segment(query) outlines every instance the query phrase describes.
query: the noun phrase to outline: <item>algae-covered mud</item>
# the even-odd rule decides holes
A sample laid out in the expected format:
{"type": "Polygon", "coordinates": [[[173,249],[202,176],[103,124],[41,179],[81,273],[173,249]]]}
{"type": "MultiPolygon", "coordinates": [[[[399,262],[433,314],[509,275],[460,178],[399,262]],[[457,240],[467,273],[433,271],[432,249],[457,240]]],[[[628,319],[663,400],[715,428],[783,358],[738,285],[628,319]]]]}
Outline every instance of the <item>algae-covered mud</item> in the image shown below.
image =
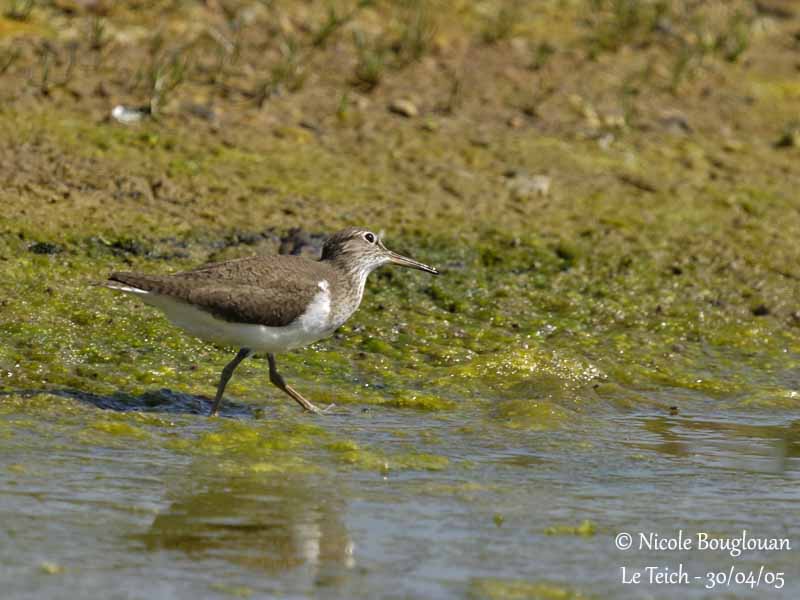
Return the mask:
{"type": "Polygon", "coordinates": [[[0,582],[3,598],[464,598],[513,599],[797,597],[800,592],[800,202],[800,130],[797,119],[800,11],[792,2],[460,1],[346,2],[58,2],[7,2],[0,23],[0,582]],[[353,224],[379,230],[390,247],[441,268],[440,278],[388,268],[372,274],[360,311],[330,339],[278,358],[283,376],[318,405],[337,404],[327,416],[308,416],[269,383],[265,357],[245,360],[230,382],[220,418],[206,418],[220,370],[233,354],[185,336],[153,310],[96,285],[113,269],[165,273],[239,256],[293,251],[314,257],[325,234],[353,224]],[[701,546],[699,537],[741,544],[742,552],[701,546]]]}

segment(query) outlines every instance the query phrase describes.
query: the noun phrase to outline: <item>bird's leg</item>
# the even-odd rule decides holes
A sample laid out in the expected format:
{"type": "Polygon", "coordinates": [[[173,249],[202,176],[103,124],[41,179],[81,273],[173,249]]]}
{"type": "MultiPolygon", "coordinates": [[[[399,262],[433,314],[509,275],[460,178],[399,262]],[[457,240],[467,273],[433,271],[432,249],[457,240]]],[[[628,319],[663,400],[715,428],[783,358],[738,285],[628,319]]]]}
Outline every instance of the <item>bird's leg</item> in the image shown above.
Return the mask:
{"type": "Polygon", "coordinates": [[[243,347],[232,360],[223,368],[217,390],[214,402],[209,416],[216,416],[223,397],[224,390],[235,369],[239,364],[241,362],[251,354],[251,350],[243,347]]]}
{"type": "Polygon", "coordinates": [[[283,378],[277,371],[275,358],[273,354],[268,354],[270,382],[283,391],[302,406],[304,410],[318,414],[322,414],[326,412],[335,405],[332,404],[324,409],[320,409],[305,398],[285,382],[283,378]]]}

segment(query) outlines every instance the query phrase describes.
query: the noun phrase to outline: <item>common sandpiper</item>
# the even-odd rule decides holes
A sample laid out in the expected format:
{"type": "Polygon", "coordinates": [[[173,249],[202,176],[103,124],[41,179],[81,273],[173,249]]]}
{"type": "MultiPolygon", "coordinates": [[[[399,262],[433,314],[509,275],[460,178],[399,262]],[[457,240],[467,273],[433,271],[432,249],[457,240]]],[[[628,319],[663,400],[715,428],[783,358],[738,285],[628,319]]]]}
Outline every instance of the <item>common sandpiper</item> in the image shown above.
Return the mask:
{"type": "Polygon", "coordinates": [[[324,244],[320,261],[297,256],[257,256],[210,264],[188,271],[167,275],[156,275],[127,272],[113,272],[105,286],[139,297],[146,303],[162,310],[173,324],[200,339],[224,346],[239,348],[235,357],[223,368],[210,415],[217,415],[228,382],[239,363],[254,353],[267,353],[270,381],[302,406],[305,410],[316,413],[323,412],[283,380],[276,367],[275,354],[305,346],[329,336],[353,315],[361,303],[367,277],[374,269],[389,263],[421,270],[436,275],[437,269],[387,249],[376,233],[360,228],[349,228],[330,236],[324,244]]]}

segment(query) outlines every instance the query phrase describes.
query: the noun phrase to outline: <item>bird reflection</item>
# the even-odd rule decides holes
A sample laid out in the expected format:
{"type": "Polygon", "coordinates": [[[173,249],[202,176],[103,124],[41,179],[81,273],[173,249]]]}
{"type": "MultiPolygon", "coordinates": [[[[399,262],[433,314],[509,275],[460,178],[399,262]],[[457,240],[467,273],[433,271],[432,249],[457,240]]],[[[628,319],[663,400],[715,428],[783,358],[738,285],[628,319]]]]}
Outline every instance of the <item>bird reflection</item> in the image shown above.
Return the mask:
{"type": "Polygon", "coordinates": [[[339,565],[348,568],[354,566],[353,544],[341,519],[345,507],[344,502],[333,495],[329,486],[315,485],[305,478],[258,474],[253,476],[243,476],[208,482],[204,488],[184,495],[173,502],[168,509],[157,516],[143,539],[149,550],[168,549],[182,551],[194,558],[220,558],[247,568],[274,573],[285,571],[301,566],[339,565]]]}

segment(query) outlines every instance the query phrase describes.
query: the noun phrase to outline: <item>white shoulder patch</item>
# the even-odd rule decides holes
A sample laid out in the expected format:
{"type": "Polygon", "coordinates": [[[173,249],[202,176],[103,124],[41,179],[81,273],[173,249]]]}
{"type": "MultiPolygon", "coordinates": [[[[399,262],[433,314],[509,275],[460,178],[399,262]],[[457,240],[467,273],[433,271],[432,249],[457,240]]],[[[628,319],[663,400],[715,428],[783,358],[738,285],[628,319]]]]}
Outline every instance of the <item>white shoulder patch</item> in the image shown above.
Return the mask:
{"type": "Polygon", "coordinates": [[[328,328],[328,320],[331,310],[331,296],[329,290],[329,283],[325,280],[321,280],[317,283],[320,290],[314,297],[304,313],[298,320],[301,326],[305,331],[310,332],[323,331],[328,328]]]}

